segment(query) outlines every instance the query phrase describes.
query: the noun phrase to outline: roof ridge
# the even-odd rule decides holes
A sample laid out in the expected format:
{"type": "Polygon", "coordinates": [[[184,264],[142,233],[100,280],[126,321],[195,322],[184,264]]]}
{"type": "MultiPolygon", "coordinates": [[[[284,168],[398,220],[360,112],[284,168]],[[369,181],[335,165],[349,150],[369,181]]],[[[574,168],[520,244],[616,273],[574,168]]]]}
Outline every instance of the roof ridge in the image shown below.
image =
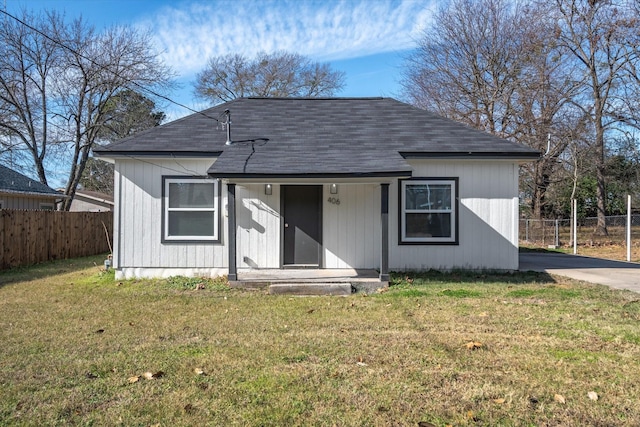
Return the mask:
{"type": "Polygon", "coordinates": [[[239,99],[264,100],[284,100],[288,101],[293,100],[308,100],[312,101],[321,100],[349,100],[347,101],[356,100],[382,100],[388,98],[382,97],[266,97],[250,96],[252,97],[240,98],[239,99]]]}

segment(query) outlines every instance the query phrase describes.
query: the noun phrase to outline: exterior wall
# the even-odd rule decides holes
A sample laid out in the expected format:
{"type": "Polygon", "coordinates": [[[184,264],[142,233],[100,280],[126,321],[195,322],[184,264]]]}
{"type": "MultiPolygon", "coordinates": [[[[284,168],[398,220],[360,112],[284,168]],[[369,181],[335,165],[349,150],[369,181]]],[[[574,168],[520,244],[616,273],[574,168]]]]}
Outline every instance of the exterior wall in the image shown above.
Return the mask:
{"type": "MultiPolygon", "coordinates": [[[[380,253],[380,187],[376,184],[338,184],[339,192],[336,196],[329,193],[329,184],[324,184],[322,208],[323,268],[378,268],[380,253]],[[339,200],[339,204],[330,202],[329,198],[339,200]]],[[[237,263],[239,268],[281,268],[281,220],[280,203],[281,185],[272,184],[272,195],[268,196],[264,194],[264,184],[238,184],[236,188],[237,238],[237,263]]]]}
{"type": "MultiPolygon", "coordinates": [[[[221,243],[165,243],[161,242],[162,224],[162,176],[187,176],[200,175],[204,176],[215,159],[145,159],[141,161],[133,159],[119,160],[115,163],[115,193],[116,209],[114,213],[114,255],[113,260],[117,278],[146,277],[166,277],[174,275],[192,275],[215,276],[227,273],[228,261],[225,243],[227,235],[226,197],[221,197],[220,227],[221,243]]],[[[220,185],[221,196],[226,195],[226,185],[220,185]]]]}
{"type": "MultiPolygon", "coordinates": [[[[411,160],[414,177],[459,178],[458,211],[459,245],[399,245],[398,179],[391,180],[389,203],[389,270],[464,269],[490,269],[513,270],[518,269],[518,164],[510,161],[487,161],[411,160]]],[[[163,243],[161,238],[162,228],[162,176],[204,175],[215,159],[154,159],[142,160],[117,160],[115,169],[114,264],[118,278],[143,277],[166,277],[174,275],[191,275],[214,276],[228,273],[227,245],[227,187],[220,184],[220,243],[163,243]]],[[[325,183],[322,202],[323,268],[379,268],[381,236],[380,209],[380,185],[372,183],[338,183],[338,195],[330,194],[329,183],[325,183]]],[[[280,185],[272,184],[272,195],[264,195],[264,184],[236,184],[237,264],[239,269],[258,268],[280,268],[281,243],[280,185]]]]}
{"type": "Polygon", "coordinates": [[[53,204],[55,210],[55,205],[56,199],[49,197],[42,198],[30,196],[31,197],[17,196],[10,196],[6,194],[1,194],[0,199],[2,202],[2,209],[27,210],[39,210],[41,204],[53,204]]]}
{"type": "Polygon", "coordinates": [[[441,160],[435,161],[414,160],[410,161],[414,169],[413,177],[459,177],[458,211],[459,245],[399,245],[398,213],[398,185],[397,181],[390,185],[390,221],[389,225],[390,241],[390,270],[463,269],[484,269],[517,270],[518,264],[518,163],[507,161],[458,161],[441,160]]]}
{"type": "Polygon", "coordinates": [[[281,239],[280,191],[280,185],[272,185],[272,195],[264,195],[264,184],[236,184],[237,262],[238,268],[280,268],[280,243],[281,239]]]}
{"type": "Polygon", "coordinates": [[[338,194],[334,195],[330,194],[329,185],[324,185],[323,208],[323,255],[325,268],[379,268],[380,262],[381,229],[380,198],[380,184],[338,184],[338,194]],[[339,200],[339,204],[330,202],[330,197],[339,200]]]}
{"type": "Polygon", "coordinates": [[[83,200],[82,200],[76,195],[73,200],[69,211],[75,211],[98,212],[109,211],[114,210],[112,206],[105,203],[101,203],[83,200]]]}

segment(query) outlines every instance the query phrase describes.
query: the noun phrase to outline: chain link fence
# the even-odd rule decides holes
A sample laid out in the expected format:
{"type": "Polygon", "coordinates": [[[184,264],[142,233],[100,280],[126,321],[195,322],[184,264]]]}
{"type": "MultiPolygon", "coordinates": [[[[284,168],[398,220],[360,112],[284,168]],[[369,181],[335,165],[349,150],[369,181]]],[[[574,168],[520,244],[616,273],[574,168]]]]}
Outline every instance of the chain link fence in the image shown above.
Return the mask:
{"type": "MultiPolygon", "coordinates": [[[[519,226],[519,240],[528,245],[544,247],[553,246],[558,247],[573,246],[572,223],[570,219],[545,220],[529,219],[521,219],[519,226]]],[[[578,219],[577,224],[577,245],[601,245],[605,244],[626,245],[627,233],[627,214],[617,216],[606,216],[608,236],[602,236],[596,235],[597,217],[578,219]]],[[[631,241],[636,244],[640,243],[640,214],[632,214],[631,219],[631,241]]]]}

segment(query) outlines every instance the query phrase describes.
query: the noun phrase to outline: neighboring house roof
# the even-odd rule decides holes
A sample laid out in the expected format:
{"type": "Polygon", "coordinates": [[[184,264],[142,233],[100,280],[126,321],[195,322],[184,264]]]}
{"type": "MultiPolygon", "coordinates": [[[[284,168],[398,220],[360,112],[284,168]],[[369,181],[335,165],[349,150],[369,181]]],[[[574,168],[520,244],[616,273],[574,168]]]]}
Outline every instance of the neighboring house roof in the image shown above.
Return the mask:
{"type": "MultiPolygon", "coordinates": [[[[72,211],[97,211],[91,208],[98,207],[99,210],[113,210],[114,206],[114,199],[113,195],[95,191],[85,190],[76,190],[70,209],[72,211]]],[[[58,188],[57,191],[62,194],[65,190],[62,188],[58,188]]]]}
{"type": "Polygon", "coordinates": [[[1,165],[0,166],[0,193],[44,197],[60,198],[64,197],[53,189],[41,183],[13,170],[1,165]]]}
{"type": "Polygon", "coordinates": [[[83,190],[77,190],[75,193],[75,197],[81,197],[88,201],[94,201],[104,203],[110,205],[114,205],[114,199],[113,195],[95,191],[83,190]]]}
{"type": "Polygon", "coordinates": [[[504,158],[524,160],[539,158],[539,152],[523,145],[494,136],[390,98],[240,98],[146,131],[93,151],[98,155],[108,157],[154,155],[193,156],[214,156],[219,157],[209,170],[210,175],[221,177],[284,176],[395,176],[410,175],[411,169],[405,158],[504,158]],[[224,110],[230,110],[232,145],[225,145],[226,133],[215,119],[224,122],[224,110]]]}

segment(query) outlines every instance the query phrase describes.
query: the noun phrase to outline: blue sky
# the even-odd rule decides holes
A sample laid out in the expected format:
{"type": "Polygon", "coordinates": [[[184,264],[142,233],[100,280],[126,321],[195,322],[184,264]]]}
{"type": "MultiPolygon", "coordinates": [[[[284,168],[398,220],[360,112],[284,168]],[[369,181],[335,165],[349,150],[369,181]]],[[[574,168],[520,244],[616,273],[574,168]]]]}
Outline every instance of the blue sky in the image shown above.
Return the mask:
{"type": "MultiPolygon", "coordinates": [[[[413,47],[422,29],[428,24],[436,6],[437,0],[324,0],[111,0],[0,0],[5,2],[8,13],[17,13],[23,8],[33,11],[48,9],[64,12],[69,19],[81,16],[99,29],[112,25],[123,24],[132,25],[151,32],[158,51],[162,52],[163,60],[175,70],[180,87],[169,96],[194,109],[205,108],[192,96],[192,85],[196,75],[205,65],[208,57],[230,53],[240,53],[251,56],[260,51],[272,52],[278,50],[297,52],[317,61],[330,63],[333,68],[346,73],[346,86],[338,96],[383,96],[400,97],[399,77],[404,59],[413,47]]],[[[174,105],[163,106],[171,119],[190,113],[174,105]]]]}

